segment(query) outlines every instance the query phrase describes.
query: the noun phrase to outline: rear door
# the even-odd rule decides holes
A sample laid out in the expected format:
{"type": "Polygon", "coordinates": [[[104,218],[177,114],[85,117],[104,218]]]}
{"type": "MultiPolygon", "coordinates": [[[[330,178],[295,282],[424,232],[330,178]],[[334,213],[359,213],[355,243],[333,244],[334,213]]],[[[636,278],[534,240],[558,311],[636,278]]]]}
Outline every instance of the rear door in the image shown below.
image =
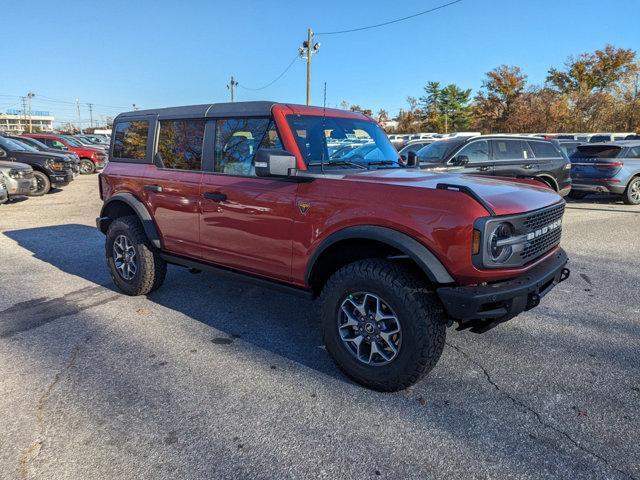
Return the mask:
{"type": "MultiPolygon", "coordinates": [[[[200,258],[202,253],[199,243],[200,184],[202,177],[204,131],[206,123],[205,119],[169,119],[159,119],[154,133],[155,149],[151,146],[152,159],[147,168],[143,189],[143,195],[162,236],[165,250],[180,255],[196,258],[200,258]]],[[[114,129],[115,138],[114,145],[117,145],[122,134],[119,123],[114,129]]],[[[128,129],[134,129],[138,122],[132,120],[128,129]]]]}
{"type": "Polygon", "coordinates": [[[498,176],[526,178],[534,176],[539,167],[538,163],[526,141],[515,139],[494,139],[490,141],[493,161],[494,161],[494,175],[498,176]]]}
{"type": "Polygon", "coordinates": [[[289,280],[291,276],[292,234],[297,184],[286,179],[256,177],[253,161],[258,148],[283,148],[272,118],[219,118],[208,127],[206,145],[208,151],[215,136],[213,169],[203,174],[200,194],[202,209],[200,220],[200,240],[204,260],[227,267],[280,280],[289,280]]]}

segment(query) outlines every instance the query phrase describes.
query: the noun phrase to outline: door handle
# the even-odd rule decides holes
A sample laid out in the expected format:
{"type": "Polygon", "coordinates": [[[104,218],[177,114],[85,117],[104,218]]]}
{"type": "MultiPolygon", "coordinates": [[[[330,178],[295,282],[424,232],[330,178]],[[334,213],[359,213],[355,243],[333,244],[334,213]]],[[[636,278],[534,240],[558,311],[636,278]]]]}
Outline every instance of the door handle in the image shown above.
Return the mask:
{"type": "Polygon", "coordinates": [[[488,166],[482,166],[477,168],[478,171],[489,171],[490,167],[488,166]]]}
{"type": "Polygon", "coordinates": [[[147,191],[158,192],[162,192],[162,187],[158,185],[145,185],[144,184],[143,189],[147,191]]]}
{"type": "Polygon", "coordinates": [[[527,169],[532,169],[534,168],[534,164],[527,164],[522,168],[527,169]]]}
{"type": "Polygon", "coordinates": [[[204,198],[217,202],[221,202],[226,201],[227,197],[225,194],[218,192],[204,192],[203,195],[204,198]]]}

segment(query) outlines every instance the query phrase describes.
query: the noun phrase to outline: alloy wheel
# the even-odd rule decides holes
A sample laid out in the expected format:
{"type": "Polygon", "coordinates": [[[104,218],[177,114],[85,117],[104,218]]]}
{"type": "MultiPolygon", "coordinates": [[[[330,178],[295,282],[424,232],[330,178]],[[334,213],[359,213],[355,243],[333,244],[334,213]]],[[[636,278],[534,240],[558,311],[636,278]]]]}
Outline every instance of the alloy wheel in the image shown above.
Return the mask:
{"type": "Polygon", "coordinates": [[[367,292],[358,292],[349,295],[342,303],[338,315],[338,329],[342,342],[349,352],[362,363],[372,366],[380,366],[388,364],[396,358],[400,350],[402,337],[401,326],[398,318],[386,301],[374,294],[367,292]]]}
{"type": "Polygon", "coordinates": [[[635,180],[629,187],[630,191],[629,193],[632,200],[636,203],[640,203],[640,180],[635,180]]]}
{"type": "Polygon", "coordinates": [[[133,244],[126,235],[119,235],[115,240],[113,244],[113,258],[115,267],[120,277],[127,281],[129,281],[133,279],[138,270],[137,263],[136,252],[133,244]]]}

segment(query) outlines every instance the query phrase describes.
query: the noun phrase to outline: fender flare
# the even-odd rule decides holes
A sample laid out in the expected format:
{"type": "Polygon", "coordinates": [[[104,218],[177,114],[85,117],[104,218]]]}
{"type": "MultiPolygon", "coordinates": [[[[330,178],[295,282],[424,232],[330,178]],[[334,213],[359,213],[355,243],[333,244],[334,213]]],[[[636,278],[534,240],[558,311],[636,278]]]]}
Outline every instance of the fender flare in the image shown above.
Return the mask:
{"type": "Polygon", "coordinates": [[[105,233],[109,223],[113,220],[104,214],[109,205],[117,201],[123,202],[134,210],[142,225],[146,235],[149,240],[156,248],[161,249],[162,247],[160,235],[151,215],[143,203],[131,193],[117,193],[109,198],[104,204],[101,210],[100,219],[100,229],[105,233]],[[108,220],[105,223],[104,219],[108,220]]]}
{"type": "Polygon", "coordinates": [[[325,250],[339,241],[350,239],[360,239],[373,240],[388,244],[407,255],[416,263],[432,282],[440,284],[450,284],[455,282],[443,265],[429,249],[411,237],[394,229],[371,225],[347,227],[332,234],[323,241],[313,254],[307,265],[305,276],[306,282],[310,284],[312,274],[318,259],[325,250]]]}

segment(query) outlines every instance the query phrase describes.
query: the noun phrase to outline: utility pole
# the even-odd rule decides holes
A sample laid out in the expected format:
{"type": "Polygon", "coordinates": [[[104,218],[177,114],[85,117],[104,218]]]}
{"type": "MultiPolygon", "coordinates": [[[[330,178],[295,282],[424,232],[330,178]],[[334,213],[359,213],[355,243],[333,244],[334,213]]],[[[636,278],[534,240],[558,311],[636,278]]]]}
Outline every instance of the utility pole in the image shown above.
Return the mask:
{"type": "Polygon", "coordinates": [[[132,105],[134,111],[137,111],[138,109],[138,108],[134,102],[132,105]]]}
{"type": "Polygon", "coordinates": [[[230,92],[231,103],[232,102],[234,102],[234,94],[235,88],[238,84],[238,82],[234,80],[234,78],[232,75],[229,84],[227,84],[227,88],[230,92]]]}
{"type": "Polygon", "coordinates": [[[31,101],[35,94],[31,92],[28,92],[27,96],[28,102],[28,112],[29,126],[29,133],[33,133],[32,130],[32,105],[31,101]]]}
{"type": "Polygon", "coordinates": [[[91,103],[87,103],[88,107],[90,116],[90,127],[94,128],[93,127],[93,117],[92,110],[93,104],[91,103]]]}
{"type": "Polygon", "coordinates": [[[76,98],[76,103],[78,119],[78,127],[81,134],[83,133],[81,122],[81,117],[79,100],[80,99],[76,98]]]}
{"type": "Polygon", "coordinates": [[[299,54],[303,59],[306,54],[307,66],[307,76],[306,99],[306,104],[310,106],[311,96],[311,68],[312,56],[318,52],[321,44],[317,43],[313,44],[313,32],[311,28],[308,28],[308,33],[307,40],[303,41],[302,45],[299,49],[299,54]]]}
{"type": "Polygon", "coordinates": [[[27,108],[27,104],[26,106],[27,101],[27,97],[25,96],[21,96],[22,110],[21,109],[23,124],[26,123],[27,115],[26,116],[27,108]]]}

